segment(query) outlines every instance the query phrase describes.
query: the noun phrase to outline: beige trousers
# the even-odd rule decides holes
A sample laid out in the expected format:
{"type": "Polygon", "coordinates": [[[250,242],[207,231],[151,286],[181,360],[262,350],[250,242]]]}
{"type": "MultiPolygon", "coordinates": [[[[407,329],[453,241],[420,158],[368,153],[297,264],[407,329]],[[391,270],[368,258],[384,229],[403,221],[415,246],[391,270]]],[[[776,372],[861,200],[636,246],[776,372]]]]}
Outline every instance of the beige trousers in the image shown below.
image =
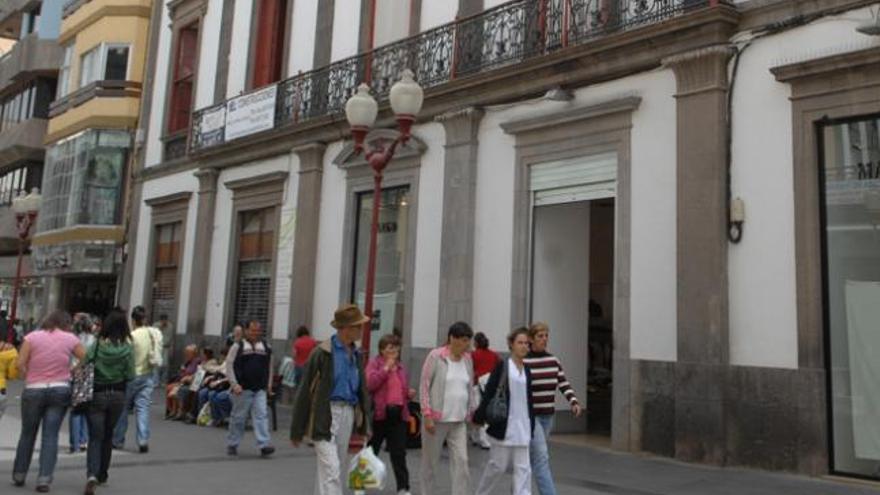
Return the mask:
{"type": "Polygon", "coordinates": [[[444,442],[446,441],[449,455],[452,485],[452,495],[471,495],[470,486],[470,473],[468,468],[467,433],[467,422],[455,422],[451,423],[437,422],[435,426],[435,433],[431,434],[423,429],[422,434],[422,451],[420,477],[421,495],[432,495],[434,491],[435,469],[439,462],[444,442]]]}
{"type": "Polygon", "coordinates": [[[332,421],[331,426],[331,441],[315,441],[314,448],[317,459],[317,472],[315,490],[315,495],[343,495],[346,484],[343,479],[348,470],[348,449],[354,422],[354,407],[343,403],[333,402],[331,406],[332,421]]]}

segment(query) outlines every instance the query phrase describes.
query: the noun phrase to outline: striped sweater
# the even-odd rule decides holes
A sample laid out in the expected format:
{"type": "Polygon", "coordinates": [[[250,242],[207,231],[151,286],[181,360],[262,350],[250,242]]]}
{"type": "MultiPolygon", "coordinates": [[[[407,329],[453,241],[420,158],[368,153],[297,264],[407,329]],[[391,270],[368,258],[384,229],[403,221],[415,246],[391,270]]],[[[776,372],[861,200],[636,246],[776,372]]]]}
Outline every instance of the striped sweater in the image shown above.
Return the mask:
{"type": "Polygon", "coordinates": [[[531,390],[535,415],[549,415],[555,413],[555,395],[557,387],[572,406],[579,404],[575,393],[567,379],[559,360],[553,355],[546,352],[537,352],[531,351],[524,361],[531,371],[531,390]]]}

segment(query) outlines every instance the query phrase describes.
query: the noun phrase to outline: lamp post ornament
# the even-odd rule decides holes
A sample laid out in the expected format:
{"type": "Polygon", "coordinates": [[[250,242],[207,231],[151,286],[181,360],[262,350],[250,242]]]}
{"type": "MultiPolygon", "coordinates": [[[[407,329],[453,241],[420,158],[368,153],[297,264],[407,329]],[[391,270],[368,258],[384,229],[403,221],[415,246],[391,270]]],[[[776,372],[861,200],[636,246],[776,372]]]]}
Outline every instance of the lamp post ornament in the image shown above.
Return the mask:
{"type": "Polygon", "coordinates": [[[346,116],[350,125],[356,154],[363,154],[373,173],[374,182],[373,201],[366,279],[364,312],[371,319],[363,325],[362,347],[365,357],[369,357],[372,325],[374,316],[374,304],[377,240],[383,176],[386,168],[393,158],[399,146],[405,145],[411,135],[411,129],[423,101],[423,90],[414,80],[414,74],[407,68],[402,72],[400,80],[391,87],[389,98],[398,123],[399,133],[395,140],[369,143],[365,148],[365,140],[368,132],[375,122],[378,112],[378,103],[370,94],[369,85],[361,83],[355,94],[346,103],[346,116]]]}
{"type": "Polygon", "coordinates": [[[15,331],[14,326],[17,315],[17,307],[22,275],[22,265],[25,243],[29,237],[31,228],[35,225],[38,212],[41,205],[41,196],[38,188],[34,188],[28,195],[23,194],[13,199],[12,208],[15,214],[18,238],[19,238],[17,264],[9,319],[7,323],[7,342],[13,342],[15,331]]]}

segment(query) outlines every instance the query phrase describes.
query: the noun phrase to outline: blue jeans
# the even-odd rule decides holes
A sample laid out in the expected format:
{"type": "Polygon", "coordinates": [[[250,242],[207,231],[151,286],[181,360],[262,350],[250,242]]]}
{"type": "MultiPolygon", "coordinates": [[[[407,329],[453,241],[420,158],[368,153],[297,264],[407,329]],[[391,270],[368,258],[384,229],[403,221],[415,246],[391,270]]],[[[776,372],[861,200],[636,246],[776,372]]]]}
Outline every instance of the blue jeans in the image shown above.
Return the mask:
{"type": "Polygon", "coordinates": [[[209,398],[211,405],[212,418],[213,418],[215,422],[220,422],[230,417],[232,409],[232,405],[231,394],[229,390],[224,390],[209,394],[209,398]]]}
{"type": "Polygon", "coordinates": [[[233,406],[227,439],[227,446],[238,447],[244,433],[247,416],[250,412],[258,448],[270,446],[270,439],[268,419],[267,394],[265,390],[254,391],[250,390],[243,390],[240,395],[231,395],[233,406]]]}
{"type": "Polygon", "coordinates": [[[80,447],[86,445],[88,441],[88,427],[87,414],[84,412],[74,412],[72,409],[69,418],[69,426],[70,448],[73,451],[78,451],[80,447]]]}
{"type": "Polygon", "coordinates": [[[555,487],[551,471],[548,444],[548,440],[553,428],[554,420],[554,415],[536,415],[535,420],[535,427],[529,450],[532,472],[539,495],[556,495],[555,487]]]}
{"type": "Polygon", "coordinates": [[[113,446],[120,447],[124,445],[128,424],[128,414],[133,408],[136,420],[136,440],[138,446],[148,446],[150,435],[150,408],[152,404],[152,393],[157,380],[154,371],[136,377],[128,383],[126,389],[125,408],[115,427],[113,439],[113,446]]]}
{"type": "Polygon", "coordinates": [[[70,387],[53,387],[51,388],[27,388],[23,391],[21,399],[21,432],[16,451],[13,470],[13,480],[24,482],[30,465],[36,440],[38,430],[42,429],[41,448],[39,458],[39,472],[37,480],[37,485],[47,485],[51,483],[57,459],[59,431],[68,406],[70,402],[70,387]]]}

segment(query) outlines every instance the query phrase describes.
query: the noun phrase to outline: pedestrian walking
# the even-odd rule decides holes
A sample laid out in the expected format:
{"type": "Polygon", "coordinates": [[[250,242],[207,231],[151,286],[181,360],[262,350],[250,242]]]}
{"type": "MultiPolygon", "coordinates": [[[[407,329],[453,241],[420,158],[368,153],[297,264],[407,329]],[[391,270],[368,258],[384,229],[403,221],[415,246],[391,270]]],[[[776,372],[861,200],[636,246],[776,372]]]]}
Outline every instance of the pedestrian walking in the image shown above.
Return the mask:
{"type": "Polygon", "coordinates": [[[262,336],[261,322],[252,319],[248,324],[244,339],[232,345],[226,360],[226,375],[230,381],[233,405],[227,439],[227,455],[237,455],[237,450],[244,433],[247,416],[251,415],[253,429],[261,456],[265,457],[271,455],[275,450],[271,443],[268,416],[268,394],[272,394],[272,350],[262,336]]]}
{"type": "Polygon", "coordinates": [[[536,424],[534,434],[529,448],[532,469],[539,495],[557,495],[550,465],[549,449],[547,444],[554,425],[555,405],[555,397],[557,389],[568,401],[575,417],[580,417],[583,411],[574,391],[567,379],[559,359],[547,351],[549,339],[549,326],[541,321],[530,325],[529,334],[531,350],[524,361],[531,370],[532,381],[530,388],[535,412],[536,424]]]}
{"type": "Polygon", "coordinates": [[[36,488],[37,492],[49,492],[57,459],[59,429],[70,401],[70,362],[72,355],[81,360],[85,355],[85,350],[77,337],[70,332],[72,321],[67,311],[55,310],[43,320],[40,330],[29,333],[24,339],[18,364],[19,371],[25,378],[25,387],[21,399],[21,432],[17,446],[12,475],[15,486],[24,486],[31,461],[38,430],[41,432],[41,446],[39,458],[39,471],[36,488]]]}
{"type": "Polygon", "coordinates": [[[420,475],[421,494],[432,495],[436,468],[439,463],[440,455],[445,441],[448,447],[452,484],[452,495],[470,495],[470,475],[468,467],[467,436],[467,424],[476,403],[473,390],[474,374],[472,358],[469,351],[474,332],[466,322],[456,322],[448,330],[447,344],[431,351],[425,360],[422,370],[419,391],[423,420],[422,451],[420,475]]]}
{"type": "Polygon", "coordinates": [[[529,351],[529,340],[528,329],[522,327],[512,331],[507,338],[510,354],[509,358],[498,363],[488,379],[485,393],[474,416],[475,422],[488,425],[487,432],[492,439],[489,459],[479,483],[476,495],[489,495],[493,493],[498,481],[512,463],[513,471],[513,495],[531,495],[531,468],[529,454],[529,447],[535,422],[533,403],[529,390],[532,381],[530,371],[524,360],[529,351]]]}
{"type": "Polygon", "coordinates": [[[94,364],[94,391],[92,400],[88,406],[89,438],[87,453],[87,480],[84,491],[85,495],[93,495],[98,484],[106,483],[109,476],[108,470],[111,462],[113,434],[116,425],[125,408],[127,384],[135,377],[135,361],[130,329],[126,313],[122,309],[116,308],[109,311],[105,318],[100,332],[95,343],[89,350],[86,362],[94,364]]]}
{"type": "Polygon", "coordinates": [[[347,466],[349,441],[353,430],[364,436],[369,433],[369,400],[359,352],[354,344],[359,340],[364,324],[369,320],[356,305],[348,304],[336,309],[331,325],[336,329],[336,334],[319,344],[309,357],[303,373],[302,382],[305,386],[297,387],[290,436],[293,445],[297,448],[305,437],[313,442],[317,460],[316,495],[339,495],[343,494],[342,466],[347,466]]]}
{"type": "Polygon", "coordinates": [[[18,368],[17,364],[18,358],[18,353],[15,347],[10,343],[0,340],[0,418],[1,420],[6,410],[7,402],[7,381],[18,378],[18,368]]]}
{"type": "MultiPolygon", "coordinates": [[[[70,441],[69,452],[74,453],[86,450],[88,441],[88,425],[87,414],[84,409],[77,409],[71,408],[69,415],[69,439],[70,441]]],[[[92,332],[93,328],[93,323],[92,319],[88,314],[82,313],[77,313],[74,317],[73,329],[74,333],[78,338],[84,349],[89,349],[95,341],[95,337],[92,332]]],[[[75,358],[71,362],[71,368],[75,367],[79,364],[79,360],[75,358]]]]}
{"type": "Polygon", "coordinates": [[[407,431],[410,415],[407,405],[409,396],[407,373],[400,361],[401,340],[397,335],[387,334],[380,339],[378,345],[379,355],[371,359],[366,369],[367,383],[373,406],[372,436],[369,443],[376,455],[380,454],[383,443],[387,443],[395,478],[398,495],[410,495],[409,473],[406,462],[406,449],[407,431]]]}
{"type": "MultiPolygon", "coordinates": [[[[474,345],[475,349],[472,355],[474,366],[475,383],[474,384],[476,397],[478,402],[482,399],[486,384],[491,373],[495,368],[500,360],[498,354],[489,348],[489,341],[483,332],[477,332],[474,337],[474,345]]],[[[487,450],[490,448],[489,438],[486,432],[486,426],[474,425],[470,425],[471,439],[471,443],[487,450]]]]}
{"type": "Polygon", "coordinates": [[[317,344],[314,338],[311,337],[310,330],[304,326],[300,326],[296,331],[296,338],[293,344],[294,370],[294,378],[295,386],[299,385],[305,365],[312,351],[317,344]]]}
{"type": "Polygon", "coordinates": [[[116,425],[114,433],[113,444],[114,448],[123,449],[128,426],[128,416],[132,411],[135,417],[136,425],[136,441],[139,453],[145,453],[149,452],[150,426],[150,410],[152,403],[152,393],[159,380],[159,369],[163,362],[163,334],[159,329],[146,324],[146,309],[142,306],[136,306],[130,314],[134,329],[131,333],[131,340],[134,358],[134,377],[126,386],[125,408],[116,425]]]}

